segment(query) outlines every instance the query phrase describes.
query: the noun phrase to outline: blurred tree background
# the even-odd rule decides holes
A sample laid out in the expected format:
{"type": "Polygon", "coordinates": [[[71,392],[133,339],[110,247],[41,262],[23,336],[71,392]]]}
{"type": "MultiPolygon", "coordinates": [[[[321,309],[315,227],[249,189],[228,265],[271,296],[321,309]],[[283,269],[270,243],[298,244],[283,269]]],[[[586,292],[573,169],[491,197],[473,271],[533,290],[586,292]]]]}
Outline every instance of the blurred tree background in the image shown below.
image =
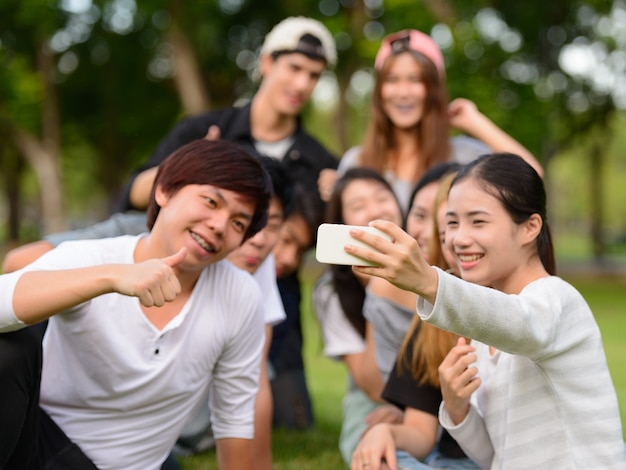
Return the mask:
{"type": "Polygon", "coordinates": [[[324,75],[304,116],[308,129],[338,155],[360,141],[367,117],[374,57],[383,36],[398,29],[415,28],[431,34],[445,53],[450,98],[466,96],[499,125],[527,146],[546,166],[553,229],[558,233],[584,234],[589,254],[599,261],[626,244],[626,124],[626,4],[624,0],[542,1],[513,2],[498,0],[320,0],[279,1],[223,0],[3,0],[0,4],[0,230],[2,246],[9,247],[54,231],[85,226],[109,215],[132,168],[147,158],[160,140],[181,116],[240,103],[254,94],[256,55],[268,30],[285,16],[304,15],[322,20],[336,37],[339,53],[339,66],[324,75]]]}

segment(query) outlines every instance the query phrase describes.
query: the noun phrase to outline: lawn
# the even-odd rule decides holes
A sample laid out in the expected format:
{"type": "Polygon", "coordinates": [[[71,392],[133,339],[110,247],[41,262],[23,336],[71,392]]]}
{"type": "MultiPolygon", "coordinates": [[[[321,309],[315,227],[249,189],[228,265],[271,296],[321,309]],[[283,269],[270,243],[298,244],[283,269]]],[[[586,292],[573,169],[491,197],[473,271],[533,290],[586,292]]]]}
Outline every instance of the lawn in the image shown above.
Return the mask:
{"type": "MultiPolygon", "coordinates": [[[[326,469],[331,470],[345,468],[338,452],[337,445],[341,416],[341,401],[345,387],[345,372],[342,365],[331,361],[323,356],[320,334],[309,300],[303,304],[303,318],[306,337],[305,354],[309,387],[313,398],[316,424],[313,429],[303,432],[288,432],[277,430],[273,435],[274,469],[279,470],[311,470],[326,469]]],[[[626,339],[626,279],[613,277],[588,279],[579,277],[571,278],[565,277],[582,292],[593,310],[603,335],[604,344],[613,379],[618,395],[623,428],[626,422],[626,339]]],[[[217,468],[214,452],[210,451],[204,454],[180,459],[183,470],[205,470],[217,468]]],[[[304,285],[303,299],[310,299],[310,290],[311,286],[310,282],[304,285]]],[[[584,380],[584,371],[581,371],[581,380],[584,380]]]]}

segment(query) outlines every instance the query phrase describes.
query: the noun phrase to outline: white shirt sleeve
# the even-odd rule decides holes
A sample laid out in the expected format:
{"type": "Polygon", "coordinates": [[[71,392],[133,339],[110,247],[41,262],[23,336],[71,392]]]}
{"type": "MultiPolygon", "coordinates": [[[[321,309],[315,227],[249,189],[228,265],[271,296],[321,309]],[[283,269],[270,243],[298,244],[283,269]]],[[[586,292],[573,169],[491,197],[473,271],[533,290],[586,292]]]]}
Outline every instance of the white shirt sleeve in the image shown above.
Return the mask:
{"type": "Polygon", "coordinates": [[[13,295],[15,287],[22,274],[22,271],[16,271],[16,272],[5,274],[0,277],[0,332],[8,332],[17,330],[28,326],[16,317],[13,307],[13,295]]]}
{"type": "Polygon", "coordinates": [[[328,278],[322,277],[315,286],[313,296],[314,304],[324,343],[324,354],[333,359],[339,360],[343,356],[350,354],[356,354],[364,352],[366,349],[365,341],[348,320],[343,311],[337,295],[331,283],[328,278]]]}
{"type": "Polygon", "coordinates": [[[361,150],[361,146],[354,146],[347,150],[342,157],[339,162],[337,171],[340,178],[345,172],[351,168],[358,166],[358,157],[361,150]]]}
{"type": "Polygon", "coordinates": [[[252,277],[257,281],[262,293],[265,315],[265,324],[272,326],[285,320],[286,315],[276,280],[275,264],[274,259],[274,255],[270,254],[259,267],[252,277]]]}
{"type": "Polygon", "coordinates": [[[490,469],[494,455],[494,451],[491,440],[487,432],[484,421],[474,406],[470,406],[469,413],[461,423],[455,425],[451,419],[445,408],[445,402],[442,401],[439,409],[439,420],[441,424],[459,444],[468,457],[469,457],[483,469],[490,469]]]}

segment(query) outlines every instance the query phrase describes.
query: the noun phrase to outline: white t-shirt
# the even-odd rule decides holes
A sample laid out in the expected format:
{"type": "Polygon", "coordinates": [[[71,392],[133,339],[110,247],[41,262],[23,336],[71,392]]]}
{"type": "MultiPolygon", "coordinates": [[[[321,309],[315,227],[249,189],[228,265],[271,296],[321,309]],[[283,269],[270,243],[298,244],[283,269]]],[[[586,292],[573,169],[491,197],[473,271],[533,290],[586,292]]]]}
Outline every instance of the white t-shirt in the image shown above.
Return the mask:
{"type": "Polygon", "coordinates": [[[265,317],[265,323],[271,326],[275,325],[285,320],[286,315],[278,287],[275,268],[274,254],[270,254],[259,267],[253,275],[253,277],[257,282],[263,295],[263,301],[265,317]]]}
{"type": "MultiPolygon", "coordinates": [[[[146,319],[137,298],[115,294],[102,295],[50,319],[43,344],[43,363],[40,404],[67,435],[101,469],[147,470],[160,468],[194,409],[211,393],[213,430],[216,438],[232,437],[249,439],[253,437],[254,406],[263,341],[263,312],[260,289],[250,276],[224,260],[209,266],[202,272],[190,297],[180,313],[160,331],[146,319]]],[[[119,238],[65,242],[29,266],[26,270],[45,270],[75,268],[110,263],[132,263],[138,236],[125,236],[119,238]]],[[[2,302],[3,310],[11,306],[11,296],[2,302]]],[[[14,285],[13,276],[7,276],[7,283],[14,285]]]]}

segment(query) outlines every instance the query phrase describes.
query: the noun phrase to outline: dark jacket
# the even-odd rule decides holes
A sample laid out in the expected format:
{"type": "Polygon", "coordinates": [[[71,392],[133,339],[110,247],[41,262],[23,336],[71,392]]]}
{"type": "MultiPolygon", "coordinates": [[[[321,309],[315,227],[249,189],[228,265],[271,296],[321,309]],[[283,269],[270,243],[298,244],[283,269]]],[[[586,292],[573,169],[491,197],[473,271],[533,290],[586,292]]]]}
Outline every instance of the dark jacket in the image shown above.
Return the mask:
{"type": "MultiPolygon", "coordinates": [[[[169,155],[183,145],[197,139],[205,137],[210,126],[215,125],[219,127],[222,139],[240,144],[247,151],[253,155],[258,156],[259,152],[255,149],[250,127],[250,104],[242,107],[233,107],[184,118],[165,136],[147,162],[135,171],[127,184],[121,203],[120,211],[135,209],[130,203],[129,198],[130,187],[135,178],[140,172],[158,165],[169,155]]],[[[317,180],[321,170],[327,168],[337,168],[338,160],[322,146],[319,142],[304,131],[298,118],[298,122],[294,137],[294,142],[287,152],[282,161],[294,182],[301,184],[318,197],[317,180]]]]}

